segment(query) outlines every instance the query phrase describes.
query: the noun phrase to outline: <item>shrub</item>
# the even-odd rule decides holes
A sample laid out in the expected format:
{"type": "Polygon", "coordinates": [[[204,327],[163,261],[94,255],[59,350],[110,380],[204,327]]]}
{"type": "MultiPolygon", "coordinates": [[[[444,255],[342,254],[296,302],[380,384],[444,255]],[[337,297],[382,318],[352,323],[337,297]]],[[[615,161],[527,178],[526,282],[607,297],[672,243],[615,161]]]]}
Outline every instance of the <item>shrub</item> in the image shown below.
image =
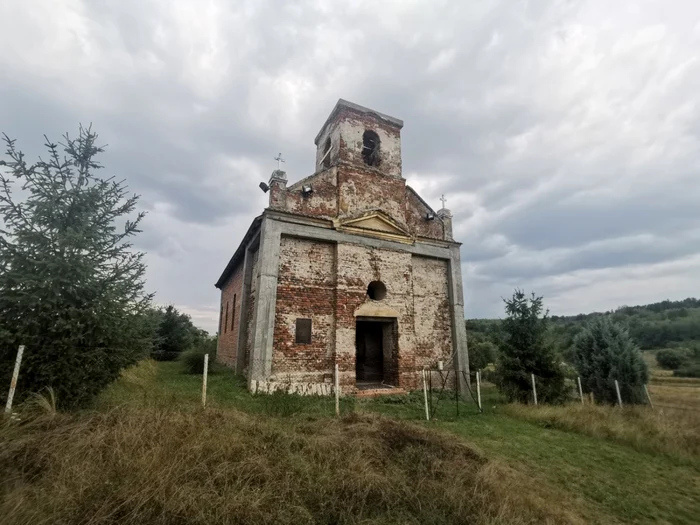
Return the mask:
{"type": "Polygon", "coordinates": [[[683,351],[676,349],[664,349],[658,351],[656,354],[656,360],[659,366],[665,369],[673,370],[681,367],[686,361],[686,356],[683,351]]]}
{"type": "Polygon", "coordinates": [[[674,370],[673,375],[677,377],[700,378],[700,364],[695,364],[691,365],[688,365],[678,369],[674,370]]]}
{"type": "MultiPolygon", "coordinates": [[[[180,360],[183,365],[185,373],[192,374],[202,374],[204,369],[204,357],[207,352],[204,347],[196,347],[198,348],[193,348],[184,352],[180,356],[180,360]]],[[[215,360],[215,354],[209,353],[209,373],[214,373],[214,368],[212,365],[215,360]]]]}
{"type": "Polygon", "coordinates": [[[574,357],[584,390],[593,392],[596,400],[612,404],[617,401],[614,380],[618,381],[623,400],[628,403],[640,404],[645,402],[643,386],[648,380],[648,369],[638,348],[631,339],[627,330],[617,324],[608,317],[600,316],[590,321],[587,325],[574,339],[574,357]]]}

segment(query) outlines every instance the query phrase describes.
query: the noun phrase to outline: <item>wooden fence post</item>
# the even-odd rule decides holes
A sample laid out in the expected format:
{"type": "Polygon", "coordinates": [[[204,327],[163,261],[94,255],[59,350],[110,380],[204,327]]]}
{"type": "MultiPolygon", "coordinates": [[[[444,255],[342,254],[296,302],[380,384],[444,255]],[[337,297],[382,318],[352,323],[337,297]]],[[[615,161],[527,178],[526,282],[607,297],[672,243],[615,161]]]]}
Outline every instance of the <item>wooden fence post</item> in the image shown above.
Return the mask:
{"type": "Polygon", "coordinates": [[[650,407],[653,408],[653,404],[648,390],[647,384],[644,384],[644,390],[649,403],[650,407]]]}
{"type": "Polygon", "coordinates": [[[340,417],[339,395],[339,369],[338,364],[335,364],[335,407],[336,415],[340,417]]]}
{"type": "Polygon", "coordinates": [[[531,374],[532,383],[533,393],[534,403],[536,407],[538,404],[536,387],[535,378],[534,374],[535,373],[531,374]]]}
{"type": "Polygon", "coordinates": [[[428,404],[427,388],[426,381],[426,372],[425,367],[422,371],[422,379],[424,396],[425,410],[426,420],[428,421],[430,420],[430,416],[428,404]]]}
{"type": "Polygon", "coordinates": [[[579,375],[577,378],[577,379],[580,398],[582,405],[584,404],[584,399],[582,389],[581,380],[579,375]]]}
{"type": "Polygon", "coordinates": [[[204,355],[203,379],[202,392],[202,403],[204,409],[206,406],[207,389],[208,369],[208,353],[204,355]]]}
{"type": "Polygon", "coordinates": [[[9,392],[5,409],[5,413],[7,414],[11,413],[12,404],[14,395],[16,388],[21,363],[23,354],[25,347],[24,345],[20,345],[17,354],[13,373],[9,392]]]}
{"type": "Polygon", "coordinates": [[[477,371],[476,374],[477,397],[478,405],[480,411],[482,411],[482,405],[480,389],[480,371],[477,371]]]}
{"type": "Polygon", "coordinates": [[[615,380],[615,385],[617,396],[619,407],[622,408],[622,401],[619,386],[619,384],[617,380],[615,380]]]}

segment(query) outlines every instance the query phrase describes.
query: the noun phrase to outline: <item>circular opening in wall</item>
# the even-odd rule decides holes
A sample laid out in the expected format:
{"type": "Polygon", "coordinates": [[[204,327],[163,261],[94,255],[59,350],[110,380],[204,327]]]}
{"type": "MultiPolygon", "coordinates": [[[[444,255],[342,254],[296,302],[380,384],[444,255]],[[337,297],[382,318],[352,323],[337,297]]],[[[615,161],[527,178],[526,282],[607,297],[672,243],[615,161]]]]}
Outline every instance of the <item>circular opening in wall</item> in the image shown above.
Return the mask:
{"type": "Polygon", "coordinates": [[[372,281],[368,286],[367,290],[367,294],[370,299],[379,301],[386,297],[387,291],[386,286],[380,281],[372,281]]]}

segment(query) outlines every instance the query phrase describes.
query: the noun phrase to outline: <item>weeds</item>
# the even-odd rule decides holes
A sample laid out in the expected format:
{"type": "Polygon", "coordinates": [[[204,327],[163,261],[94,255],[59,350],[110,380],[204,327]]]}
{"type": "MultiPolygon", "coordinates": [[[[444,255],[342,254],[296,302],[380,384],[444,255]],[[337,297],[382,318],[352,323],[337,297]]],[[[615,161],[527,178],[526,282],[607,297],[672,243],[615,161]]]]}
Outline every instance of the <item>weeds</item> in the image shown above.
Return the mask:
{"type": "Polygon", "coordinates": [[[233,410],[120,409],[107,412],[67,416],[52,424],[26,427],[0,430],[0,465],[3,475],[0,511],[6,524],[69,523],[177,524],[182,523],[398,523],[411,524],[576,522],[577,518],[514,489],[526,480],[490,462],[453,438],[378,416],[352,416],[339,420],[261,419],[233,410]]]}
{"type": "Polygon", "coordinates": [[[508,415],[550,427],[579,432],[586,435],[621,442],[641,451],[664,454],[673,457],[700,460],[700,413],[693,410],[660,408],[652,409],[648,406],[628,407],[620,408],[611,406],[570,404],[563,406],[537,406],[511,404],[503,407],[508,415]]]}

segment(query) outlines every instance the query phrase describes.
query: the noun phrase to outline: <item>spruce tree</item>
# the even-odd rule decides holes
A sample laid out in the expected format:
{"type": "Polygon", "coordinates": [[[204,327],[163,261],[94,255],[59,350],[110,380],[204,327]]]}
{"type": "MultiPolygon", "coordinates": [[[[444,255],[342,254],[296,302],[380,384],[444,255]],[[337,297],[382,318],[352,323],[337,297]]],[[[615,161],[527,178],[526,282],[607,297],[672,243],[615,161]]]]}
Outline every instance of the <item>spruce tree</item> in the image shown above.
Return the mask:
{"type": "Polygon", "coordinates": [[[544,310],[542,297],[537,297],[534,293],[528,298],[523,291],[516,289],[511,299],[504,299],[506,315],[502,325],[502,335],[499,341],[499,355],[496,371],[499,387],[510,401],[527,402],[532,399],[532,390],[531,373],[536,375],[538,402],[559,402],[565,397],[565,379],[560,360],[549,337],[549,319],[548,312],[544,310]]]}
{"type": "Polygon", "coordinates": [[[623,402],[632,404],[645,403],[645,395],[643,386],[648,380],[648,369],[637,346],[631,338],[627,330],[606,316],[599,316],[588,322],[587,326],[574,338],[574,355],[576,367],[580,375],[583,388],[587,392],[593,392],[595,400],[606,403],[617,403],[617,398],[614,381],[618,381],[623,402]]]}
{"type": "Polygon", "coordinates": [[[96,145],[97,134],[81,127],[77,139],[66,136],[61,148],[47,140],[48,157],[30,165],[11,139],[4,135],[7,151],[0,172],[0,376],[2,385],[8,385],[18,344],[26,345],[18,386],[18,397],[51,386],[56,392],[59,404],[65,407],[85,404],[103,387],[118,376],[120,370],[148,353],[154,328],[145,314],[152,296],[144,292],[144,254],[134,249],[129,240],[138,233],[144,213],[135,213],[138,196],[129,194],[123,181],[97,176],[101,166],[94,158],[104,150],[96,145]]]}

